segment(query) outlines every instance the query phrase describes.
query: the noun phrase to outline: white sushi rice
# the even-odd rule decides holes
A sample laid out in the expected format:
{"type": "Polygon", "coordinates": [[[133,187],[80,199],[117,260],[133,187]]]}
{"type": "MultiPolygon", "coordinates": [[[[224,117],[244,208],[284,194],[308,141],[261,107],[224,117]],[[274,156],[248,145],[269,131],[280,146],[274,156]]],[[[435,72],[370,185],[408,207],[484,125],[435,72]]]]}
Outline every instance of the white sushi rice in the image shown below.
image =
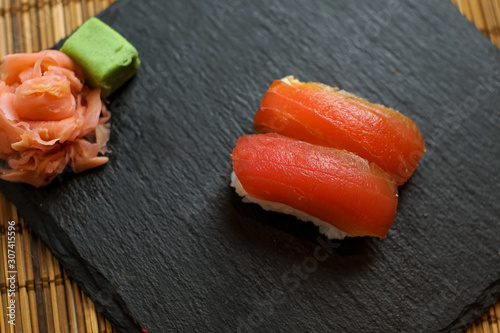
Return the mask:
{"type": "Polygon", "coordinates": [[[312,216],[302,211],[293,208],[287,205],[280,203],[258,199],[248,194],[242,186],[234,171],[231,174],[231,186],[235,188],[237,194],[243,197],[243,202],[250,203],[255,203],[261,206],[264,210],[277,212],[292,215],[302,221],[315,223],[314,224],[319,227],[319,231],[329,239],[337,239],[341,240],[347,237],[353,237],[353,236],[336,228],[330,224],[312,216]]]}

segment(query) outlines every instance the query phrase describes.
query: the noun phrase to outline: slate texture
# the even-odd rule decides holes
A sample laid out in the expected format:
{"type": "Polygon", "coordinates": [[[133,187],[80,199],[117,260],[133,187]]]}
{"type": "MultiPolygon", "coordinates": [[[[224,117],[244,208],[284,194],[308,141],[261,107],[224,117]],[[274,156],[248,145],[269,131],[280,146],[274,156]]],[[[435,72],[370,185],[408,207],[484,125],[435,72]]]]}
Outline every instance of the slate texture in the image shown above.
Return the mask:
{"type": "Polygon", "coordinates": [[[0,182],[0,189],[16,206],[38,235],[119,332],[210,332],[460,332],[500,297],[500,139],[500,52],[447,1],[264,1],[188,1],[120,0],[99,16],[137,46],[143,64],[137,76],[111,98],[112,128],[110,162],[104,167],[76,176],[67,174],[46,188],[36,189],[26,185],[0,182]],[[417,122],[426,140],[428,148],[411,180],[400,189],[400,203],[394,224],[386,239],[359,238],[331,244],[319,236],[315,227],[286,216],[265,212],[255,205],[242,203],[229,185],[232,149],[239,135],[252,132],[252,117],[272,80],[291,74],[303,81],[320,81],[397,109],[417,122]]]}

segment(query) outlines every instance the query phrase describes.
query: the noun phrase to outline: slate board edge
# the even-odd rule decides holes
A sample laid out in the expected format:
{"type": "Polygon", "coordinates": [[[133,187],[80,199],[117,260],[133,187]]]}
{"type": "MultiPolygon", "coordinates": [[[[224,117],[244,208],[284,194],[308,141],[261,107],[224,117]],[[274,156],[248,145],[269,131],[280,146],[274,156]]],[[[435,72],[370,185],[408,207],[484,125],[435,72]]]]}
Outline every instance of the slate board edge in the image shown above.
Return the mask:
{"type": "MultiPolygon", "coordinates": [[[[4,196],[17,207],[26,207],[30,206],[35,208],[20,211],[22,216],[36,234],[61,264],[68,274],[94,303],[97,310],[107,318],[118,332],[124,332],[141,331],[140,327],[130,314],[130,312],[113,285],[108,281],[94,268],[90,268],[89,264],[80,255],[71,241],[63,242],[61,237],[56,236],[66,233],[54,223],[44,223],[41,217],[43,213],[35,202],[24,201],[22,197],[14,194],[15,191],[4,191],[4,196]],[[120,317],[119,312],[127,315],[120,317]],[[114,320],[119,316],[121,320],[114,320]],[[65,249],[65,252],[58,249],[65,249]],[[71,260],[75,259],[76,263],[71,260]]],[[[476,298],[476,302],[464,306],[459,316],[447,326],[441,329],[440,332],[463,332],[500,299],[500,280],[496,280],[476,298]]],[[[11,185],[2,180],[3,185],[11,185]]],[[[53,217],[45,216],[47,220],[53,217]]]]}
{"type": "Polygon", "coordinates": [[[5,197],[17,207],[31,207],[31,209],[21,209],[20,213],[24,219],[30,226],[35,234],[40,238],[52,254],[56,257],[68,274],[94,303],[97,310],[107,318],[118,332],[123,332],[140,331],[139,325],[135,322],[121,297],[114,286],[102,276],[102,274],[95,269],[90,267],[89,263],[82,258],[74,246],[73,242],[69,241],[69,237],[59,237],[66,233],[59,227],[56,222],[52,222],[53,217],[46,214],[40,210],[35,202],[23,200],[22,195],[15,195],[16,187],[12,186],[11,191],[5,189],[11,184],[4,184],[7,186],[3,186],[5,197]]]}
{"type": "Polygon", "coordinates": [[[462,311],[457,319],[456,319],[446,327],[440,330],[440,332],[464,332],[477,320],[492,306],[500,299],[500,280],[496,280],[477,297],[476,302],[464,306],[462,311]]]}

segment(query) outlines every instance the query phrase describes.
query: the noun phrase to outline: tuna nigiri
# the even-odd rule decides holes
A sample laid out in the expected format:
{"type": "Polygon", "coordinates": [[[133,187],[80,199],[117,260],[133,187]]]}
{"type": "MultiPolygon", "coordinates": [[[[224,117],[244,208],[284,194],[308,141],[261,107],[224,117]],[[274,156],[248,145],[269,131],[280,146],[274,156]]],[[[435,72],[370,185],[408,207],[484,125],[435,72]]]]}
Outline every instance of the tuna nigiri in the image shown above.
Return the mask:
{"type": "Polygon", "coordinates": [[[232,153],[233,165],[232,185],[238,193],[249,201],[260,204],[264,209],[292,214],[303,220],[311,221],[320,227],[320,231],[330,238],[343,238],[347,236],[373,236],[384,238],[392,224],[396,211],[398,199],[397,186],[393,178],[376,165],[352,153],[343,150],[311,144],[274,133],[246,135],[239,138],[232,153]]]}
{"type": "Polygon", "coordinates": [[[416,124],[410,119],[397,111],[378,104],[372,104],[361,98],[347,92],[318,83],[303,83],[289,76],[281,80],[274,81],[262,100],[260,107],[254,118],[254,127],[259,132],[274,132],[314,144],[348,150],[378,165],[395,179],[398,185],[403,184],[413,173],[425,149],[425,144],[422,136],[416,124]]]}

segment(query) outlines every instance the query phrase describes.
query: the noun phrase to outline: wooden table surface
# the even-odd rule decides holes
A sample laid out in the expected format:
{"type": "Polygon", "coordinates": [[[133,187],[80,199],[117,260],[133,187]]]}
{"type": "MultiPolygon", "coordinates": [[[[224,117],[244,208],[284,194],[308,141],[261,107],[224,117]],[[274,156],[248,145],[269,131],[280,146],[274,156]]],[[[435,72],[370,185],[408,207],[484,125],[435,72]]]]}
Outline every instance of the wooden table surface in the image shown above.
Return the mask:
{"type": "MultiPolygon", "coordinates": [[[[69,278],[60,265],[17,213],[17,209],[0,194],[0,313],[5,314],[0,317],[0,332],[115,332],[108,321],[95,309],[93,304],[82,292],[73,280],[69,278]],[[16,295],[15,326],[8,324],[8,266],[8,241],[9,221],[14,221],[16,234],[15,244],[17,280],[15,290],[16,295]]],[[[48,48],[67,35],[86,20],[110,5],[115,0],[0,0],[0,56],[20,52],[34,52],[48,48]]],[[[500,0],[451,0],[467,18],[475,24],[481,32],[500,48],[500,0]]],[[[500,300],[470,327],[466,332],[500,333],[500,300]]]]}

